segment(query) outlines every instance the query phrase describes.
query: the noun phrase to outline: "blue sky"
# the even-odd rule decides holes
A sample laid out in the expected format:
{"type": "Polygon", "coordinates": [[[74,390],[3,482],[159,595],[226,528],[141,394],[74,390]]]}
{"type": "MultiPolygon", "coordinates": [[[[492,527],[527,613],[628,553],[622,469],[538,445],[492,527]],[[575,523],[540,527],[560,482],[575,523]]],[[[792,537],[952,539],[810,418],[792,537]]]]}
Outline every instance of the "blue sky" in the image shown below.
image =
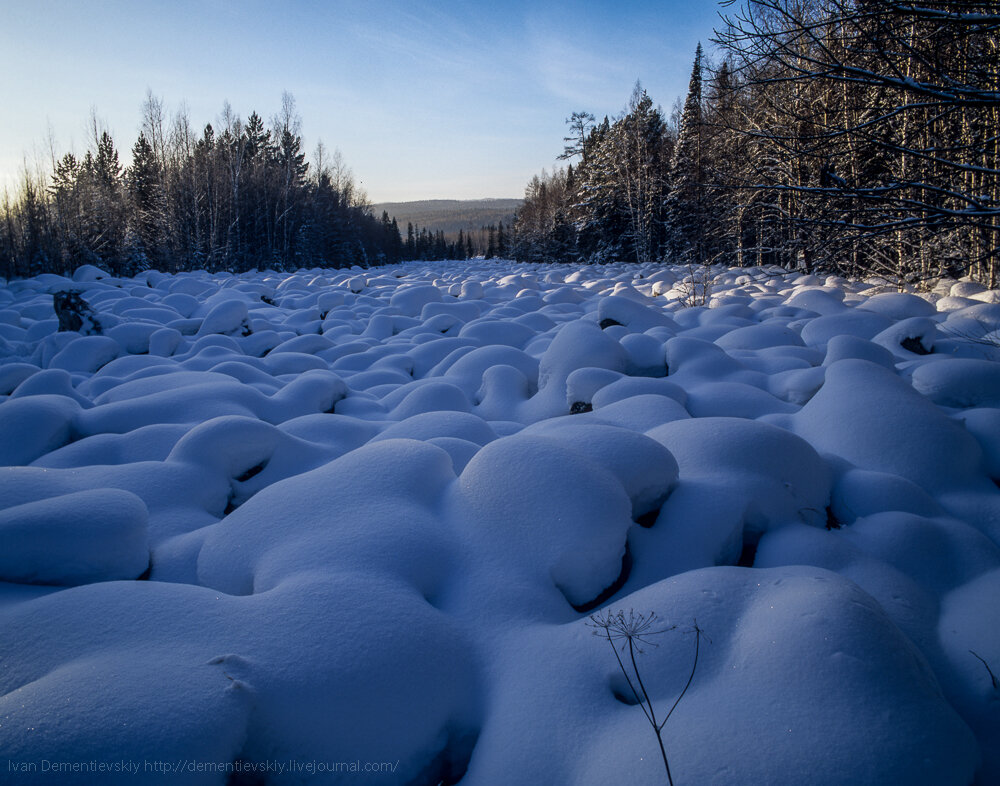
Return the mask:
{"type": "Polygon", "coordinates": [[[321,140],[330,151],[338,148],[373,201],[443,198],[519,197],[531,175],[553,164],[562,147],[566,118],[576,109],[614,116],[624,108],[636,78],[666,111],[686,88],[696,42],[706,43],[718,19],[715,1],[533,2],[231,2],[216,0],[154,2],[0,0],[0,185],[11,185],[25,162],[48,161],[50,129],[58,153],[87,150],[90,110],[112,133],[124,159],[135,140],[147,89],[162,100],[171,115],[184,104],[194,128],[217,122],[225,101],[244,119],[254,109],[267,120],[280,109],[283,91],[295,96],[307,153],[321,140]]]}

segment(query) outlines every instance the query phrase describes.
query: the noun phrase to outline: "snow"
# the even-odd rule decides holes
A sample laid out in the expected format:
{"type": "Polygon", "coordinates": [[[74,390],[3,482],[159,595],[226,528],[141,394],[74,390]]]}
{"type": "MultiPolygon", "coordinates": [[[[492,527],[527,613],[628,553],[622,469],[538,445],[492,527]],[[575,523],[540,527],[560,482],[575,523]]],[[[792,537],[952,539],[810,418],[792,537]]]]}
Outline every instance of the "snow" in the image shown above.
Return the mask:
{"type": "MultiPolygon", "coordinates": [[[[691,686],[663,730],[673,776],[677,783],[992,784],[1000,780],[1000,627],[1000,308],[995,293],[971,282],[942,280],[929,292],[885,293],[868,283],[760,268],[709,271],[691,300],[690,270],[648,265],[574,267],[475,261],[347,271],[145,274],[125,281],[93,266],[0,286],[0,748],[8,759],[2,782],[90,784],[92,771],[42,771],[41,762],[193,763],[159,782],[226,784],[237,766],[271,766],[267,783],[344,783],[360,776],[307,768],[311,762],[391,762],[382,783],[664,783],[658,746],[607,645],[586,623],[597,609],[654,612],[665,627],[637,657],[645,685],[661,718],[692,673],[696,624],[704,633],[691,686]],[[52,295],[78,291],[102,329],[59,332],[52,295]]],[[[141,770],[106,774],[100,782],[152,782],[141,770]]]]}
{"type": "Polygon", "coordinates": [[[975,359],[956,359],[949,363],[929,363],[913,369],[911,381],[915,389],[940,406],[963,409],[979,407],[1000,407],[1000,363],[975,359]]]}
{"type": "Polygon", "coordinates": [[[0,580],[11,582],[70,585],[118,579],[136,579],[145,571],[149,563],[148,514],[144,503],[136,494],[116,489],[96,489],[72,493],[10,507],[0,512],[0,536],[4,543],[4,550],[0,556],[0,580]]]}

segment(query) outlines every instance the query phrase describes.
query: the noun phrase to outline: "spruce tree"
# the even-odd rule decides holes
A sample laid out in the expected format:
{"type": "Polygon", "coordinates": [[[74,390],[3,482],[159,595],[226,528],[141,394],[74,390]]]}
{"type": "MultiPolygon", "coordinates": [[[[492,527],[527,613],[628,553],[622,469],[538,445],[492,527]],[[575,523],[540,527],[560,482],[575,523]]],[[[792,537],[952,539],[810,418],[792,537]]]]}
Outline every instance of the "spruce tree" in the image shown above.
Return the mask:
{"type": "Polygon", "coordinates": [[[236,251],[236,264],[241,269],[248,269],[261,261],[270,265],[274,240],[269,218],[273,208],[274,194],[269,187],[268,176],[274,153],[270,131],[266,130],[259,115],[253,111],[248,120],[238,144],[236,154],[242,159],[235,183],[239,190],[239,244],[236,251]]]}
{"type": "Polygon", "coordinates": [[[666,240],[671,261],[682,264],[700,264],[704,262],[704,182],[702,141],[703,131],[702,104],[702,48],[700,42],[697,47],[670,173],[671,186],[665,203],[666,219],[666,240]]]}
{"type": "Polygon", "coordinates": [[[403,243],[396,217],[392,217],[391,223],[389,243],[391,250],[390,258],[394,262],[400,262],[403,258],[403,243]]]}
{"type": "Polygon", "coordinates": [[[702,196],[704,208],[704,228],[703,240],[707,259],[723,261],[730,265],[744,265],[745,208],[741,203],[742,194],[738,188],[741,170],[748,156],[745,143],[735,130],[740,124],[741,120],[737,110],[735,83],[728,61],[723,61],[712,78],[704,98],[703,116],[704,122],[703,152],[705,188],[702,196]]]}
{"type": "Polygon", "coordinates": [[[575,171],[578,186],[571,194],[571,216],[577,228],[577,246],[582,256],[593,262],[615,261],[624,257],[622,241],[628,231],[618,180],[618,159],[612,137],[612,127],[608,117],[604,117],[603,121],[591,129],[585,149],[584,158],[575,171]]]}
{"type": "Polygon", "coordinates": [[[129,235],[131,243],[127,252],[133,267],[139,269],[149,265],[162,269],[169,267],[167,258],[166,207],[160,163],[144,133],[141,132],[132,150],[132,164],[126,172],[126,182],[131,203],[129,235]]]}
{"type": "Polygon", "coordinates": [[[408,260],[413,260],[417,259],[417,253],[415,232],[412,222],[408,222],[407,231],[407,237],[405,243],[405,255],[408,260]]]}
{"type": "Polygon", "coordinates": [[[93,171],[96,183],[101,188],[109,192],[119,189],[123,172],[114,143],[108,132],[104,131],[99,138],[93,160],[93,171]]]}
{"type": "Polygon", "coordinates": [[[123,195],[123,172],[113,140],[108,132],[104,130],[98,138],[94,155],[88,153],[84,161],[84,166],[90,186],[88,212],[90,217],[87,248],[96,258],[99,264],[107,265],[115,275],[125,274],[123,254],[126,231],[126,213],[123,195]]]}
{"type": "Polygon", "coordinates": [[[496,226],[491,224],[487,229],[488,237],[487,248],[485,258],[490,260],[496,256],[496,226]]]}
{"type": "Polygon", "coordinates": [[[78,181],[82,171],[82,163],[71,153],[66,153],[55,165],[49,192],[53,202],[61,262],[67,270],[77,267],[82,256],[82,245],[85,232],[85,218],[83,198],[78,181]]]}
{"type": "Polygon", "coordinates": [[[632,94],[628,113],[616,122],[612,130],[611,141],[614,146],[615,183],[624,212],[624,220],[628,230],[626,238],[631,248],[626,247],[626,253],[637,262],[644,263],[659,257],[663,234],[662,209],[668,168],[665,139],[666,128],[665,119],[638,82],[632,94]]]}

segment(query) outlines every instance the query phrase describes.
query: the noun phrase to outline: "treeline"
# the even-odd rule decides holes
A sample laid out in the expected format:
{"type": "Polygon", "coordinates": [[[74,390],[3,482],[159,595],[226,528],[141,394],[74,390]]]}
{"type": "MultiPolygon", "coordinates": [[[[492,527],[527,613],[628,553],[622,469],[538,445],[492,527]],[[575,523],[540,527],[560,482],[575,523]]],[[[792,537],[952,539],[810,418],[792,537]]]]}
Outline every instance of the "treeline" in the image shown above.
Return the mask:
{"type": "Polygon", "coordinates": [[[168,122],[161,102],[149,94],[143,109],[142,129],[132,148],[131,165],[122,166],[114,140],[93,121],[91,148],[80,157],[70,152],[53,159],[51,173],[25,171],[18,192],[4,195],[0,233],[0,276],[30,276],[46,272],[64,273],[90,262],[118,275],[131,275],[148,268],[170,271],[199,268],[237,272],[255,268],[293,269],[307,264],[337,267],[390,263],[402,259],[403,245],[397,224],[384,213],[377,219],[338,152],[329,157],[320,143],[311,166],[301,149],[300,122],[290,95],[284,95],[281,110],[268,127],[255,111],[244,121],[226,105],[218,130],[210,123],[196,134],[183,110],[168,122]]]}
{"type": "Polygon", "coordinates": [[[521,199],[486,198],[462,200],[429,200],[377,203],[372,206],[376,216],[384,210],[397,219],[402,232],[410,221],[417,227],[427,227],[428,231],[442,230],[447,238],[454,240],[461,229],[466,235],[470,232],[476,233],[482,228],[501,223],[509,226],[522,203],[521,199]]]}
{"type": "Polygon", "coordinates": [[[716,33],[720,61],[713,67],[704,62],[699,45],[684,106],[669,122],[638,85],[624,114],[599,124],[585,111],[572,115],[565,156],[576,164],[532,179],[515,226],[514,249],[518,259],[584,261],[626,260],[749,265],[772,263],[809,270],[822,269],[853,276],[879,275],[904,285],[940,275],[969,275],[991,287],[997,287],[1000,223],[1000,17],[995,1],[905,3],[897,0],[749,0],[716,33]]]}
{"type": "Polygon", "coordinates": [[[508,239],[511,229],[502,222],[482,227],[478,232],[466,232],[461,228],[456,235],[439,230],[431,231],[425,227],[414,226],[413,222],[408,222],[406,238],[403,244],[403,255],[405,259],[429,261],[434,260],[463,260],[481,256],[486,259],[497,258],[508,258],[512,252],[508,239]]]}

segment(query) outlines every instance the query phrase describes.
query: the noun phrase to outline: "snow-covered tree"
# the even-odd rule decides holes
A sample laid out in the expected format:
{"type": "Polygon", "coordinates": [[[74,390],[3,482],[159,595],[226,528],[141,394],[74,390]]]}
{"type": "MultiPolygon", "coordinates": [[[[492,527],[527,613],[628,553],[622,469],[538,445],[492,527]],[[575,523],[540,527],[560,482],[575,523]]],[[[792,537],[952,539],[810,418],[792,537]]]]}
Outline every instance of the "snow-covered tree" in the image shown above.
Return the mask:
{"type": "Polygon", "coordinates": [[[997,285],[1000,237],[1000,152],[997,148],[1000,20],[995,3],[976,0],[919,4],[888,0],[749,0],[716,36],[740,76],[741,90],[753,96],[746,126],[757,159],[771,161],[774,178],[753,180],[750,172],[744,184],[771,195],[766,200],[777,205],[786,228],[781,243],[803,255],[806,265],[823,264],[854,274],[875,272],[904,283],[945,273],[970,274],[991,286],[997,285]]]}
{"type": "Polygon", "coordinates": [[[670,170],[670,189],[664,204],[667,243],[670,261],[680,264],[702,264],[706,261],[705,246],[706,227],[705,214],[705,168],[703,143],[704,133],[702,111],[702,65],[703,51],[700,42],[697,47],[670,170]]]}

